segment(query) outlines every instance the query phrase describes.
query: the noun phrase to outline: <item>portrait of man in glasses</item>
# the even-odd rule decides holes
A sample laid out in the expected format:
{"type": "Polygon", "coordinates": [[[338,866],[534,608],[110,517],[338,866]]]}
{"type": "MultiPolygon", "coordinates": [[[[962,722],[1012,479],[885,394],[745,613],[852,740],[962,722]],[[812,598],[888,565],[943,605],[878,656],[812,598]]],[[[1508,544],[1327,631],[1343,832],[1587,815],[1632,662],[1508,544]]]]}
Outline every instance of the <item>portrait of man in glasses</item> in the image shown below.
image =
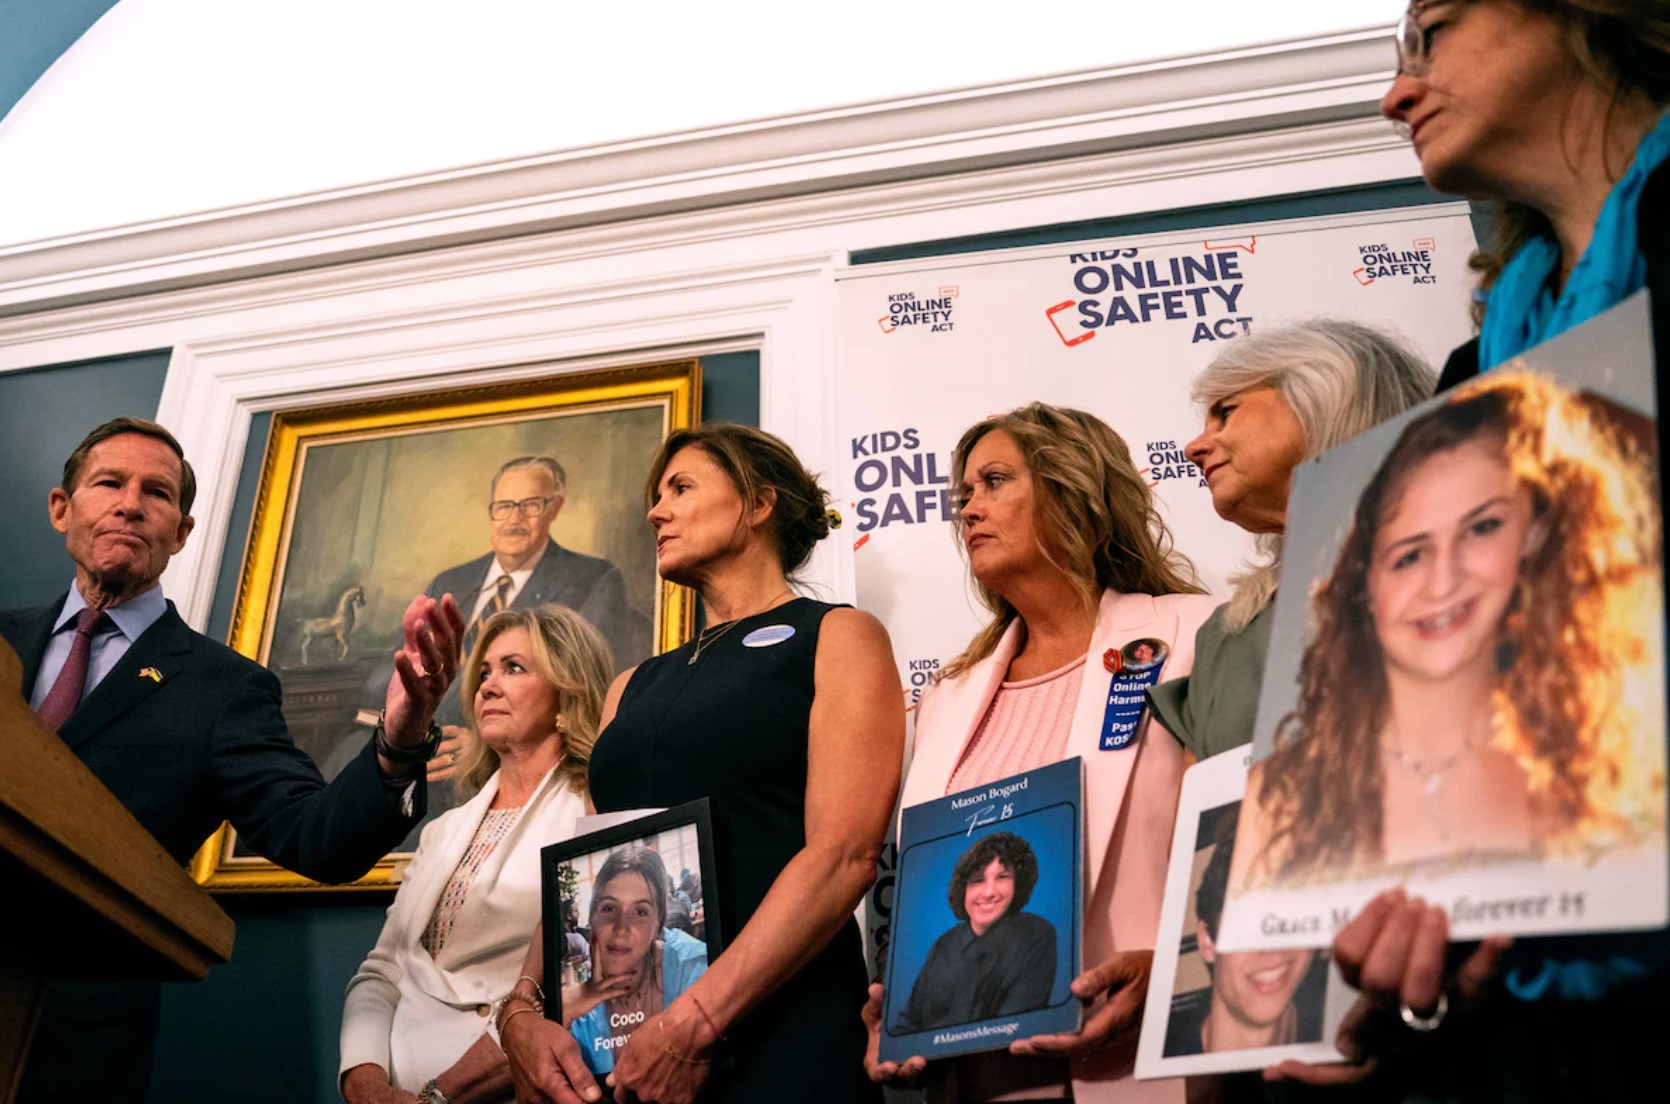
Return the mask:
{"type": "MultiPolygon", "coordinates": [[[[463,658],[467,658],[485,621],[502,609],[530,609],[549,602],[569,606],[593,624],[609,644],[617,673],[645,660],[653,651],[652,617],[632,604],[623,571],[612,561],[563,546],[550,533],[568,499],[569,476],[561,463],[549,455],[522,455],[505,461],[489,476],[484,471],[476,493],[487,492],[485,504],[478,497],[454,515],[467,531],[485,522],[486,552],[437,573],[425,589],[426,595],[452,594],[467,626],[459,644],[463,658]]],[[[428,795],[431,817],[454,806],[452,783],[467,738],[458,681],[446,691],[433,716],[444,737],[428,767],[428,795]]],[[[358,710],[344,735],[332,740],[320,760],[322,769],[329,778],[377,715],[378,703],[369,693],[379,677],[386,684],[386,664],[374,667],[359,692],[358,710]]],[[[422,547],[410,547],[404,554],[414,559],[423,556],[422,547]]],[[[415,830],[403,849],[416,848],[415,830]]]]}
{"type": "MultiPolygon", "coordinates": [[[[529,454],[506,461],[492,475],[486,513],[489,552],[440,572],[424,591],[431,595],[452,594],[466,623],[460,651],[466,660],[485,621],[502,609],[530,609],[546,603],[564,604],[580,613],[600,631],[611,648],[617,673],[647,658],[652,652],[651,620],[629,602],[623,573],[608,560],[563,547],[549,534],[566,501],[567,473],[554,457],[529,454]]],[[[431,815],[452,807],[455,798],[450,785],[467,737],[457,681],[444,695],[434,715],[444,737],[428,770],[431,815]]],[[[359,725],[375,719],[375,705],[360,710],[359,725]]],[[[327,773],[337,765],[333,758],[326,763],[327,773]]]]}
{"type": "MultiPolygon", "coordinates": [[[[498,610],[532,608],[547,602],[575,609],[601,632],[614,655],[617,671],[626,669],[651,654],[650,618],[630,605],[622,572],[608,560],[566,549],[550,537],[550,530],[565,505],[567,477],[562,465],[550,456],[521,456],[505,462],[492,476],[487,515],[488,553],[439,573],[425,591],[431,594],[453,593],[467,622],[462,651],[467,655],[483,622],[498,610]]],[[[442,724],[462,722],[455,700],[441,709],[454,716],[437,715],[442,724]]]]}

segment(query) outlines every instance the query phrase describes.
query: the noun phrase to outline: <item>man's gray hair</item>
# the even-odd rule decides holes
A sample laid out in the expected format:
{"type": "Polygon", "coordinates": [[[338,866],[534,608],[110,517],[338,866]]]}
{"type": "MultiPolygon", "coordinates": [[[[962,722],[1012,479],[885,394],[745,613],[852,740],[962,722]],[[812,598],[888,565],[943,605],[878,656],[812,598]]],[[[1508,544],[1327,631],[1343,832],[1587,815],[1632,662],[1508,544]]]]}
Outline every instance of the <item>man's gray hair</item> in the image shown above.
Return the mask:
{"type": "Polygon", "coordinates": [[[490,486],[490,502],[496,494],[497,484],[502,476],[510,471],[531,468],[538,468],[546,471],[552,478],[555,494],[564,495],[566,488],[566,474],[561,464],[552,457],[541,455],[528,455],[513,459],[505,463],[494,473],[490,486]]]}
{"type": "MultiPolygon", "coordinates": [[[[1250,389],[1272,387],[1293,411],[1303,431],[1307,458],[1313,458],[1433,395],[1437,376],[1424,358],[1401,338],[1374,326],[1341,319],[1319,319],[1231,340],[1192,384],[1192,400],[1206,407],[1250,389]]],[[[1256,538],[1257,555],[1246,571],[1230,579],[1232,592],[1225,620],[1229,632],[1239,632],[1273,597],[1278,579],[1282,537],[1263,533],[1256,538]]]]}

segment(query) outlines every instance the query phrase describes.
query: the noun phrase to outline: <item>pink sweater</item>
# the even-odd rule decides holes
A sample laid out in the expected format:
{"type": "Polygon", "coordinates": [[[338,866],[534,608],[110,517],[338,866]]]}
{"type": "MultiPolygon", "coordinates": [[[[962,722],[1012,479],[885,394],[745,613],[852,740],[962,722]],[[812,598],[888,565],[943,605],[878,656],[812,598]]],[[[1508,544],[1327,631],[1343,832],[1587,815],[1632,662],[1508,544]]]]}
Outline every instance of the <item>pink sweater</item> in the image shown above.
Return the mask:
{"type": "Polygon", "coordinates": [[[1086,658],[1082,657],[1055,671],[1026,680],[1003,682],[951,777],[946,794],[967,789],[1059,761],[1065,752],[1071,721],[1083,679],[1086,658]]]}
{"type": "MultiPolygon", "coordinates": [[[[1066,749],[1071,721],[1084,676],[1085,656],[1057,670],[1026,680],[1003,682],[953,773],[946,793],[956,792],[1059,761],[1066,749]]],[[[1002,1051],[964,1056],[956,1060],[955,1086],[935,1098],[949,1098],[967,1104],[975,1102],[1061,1099],[1070,1093],[1070,1071],[1067,1062],[1017,1058],[1002,1051]]]]}

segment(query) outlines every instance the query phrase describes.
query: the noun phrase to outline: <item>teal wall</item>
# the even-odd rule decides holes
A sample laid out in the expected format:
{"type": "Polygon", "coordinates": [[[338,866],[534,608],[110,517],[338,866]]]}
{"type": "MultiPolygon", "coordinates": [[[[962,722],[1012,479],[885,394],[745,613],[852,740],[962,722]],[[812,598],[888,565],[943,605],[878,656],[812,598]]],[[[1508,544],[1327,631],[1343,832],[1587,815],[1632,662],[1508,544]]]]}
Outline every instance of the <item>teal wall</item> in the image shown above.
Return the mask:
{"type": "Polygon", "coordinates": [[[116,0],[0,0],[0,119],[4,117],[44,72],[99,18],[115,4],[116,0]]]}
{"type": "Polygon", "coordinates": [[[48,522],[47,495],[60,479],[63,462],[87,432],[108,419],[122,415],[155,417],[169,360],[169,352],[159,351],[0,374],[0,473],[0,516],[9,519],[0,538],[0,610],[45,605],[66,589],[73,573],[64,554],[64,539],[48,522]]]}

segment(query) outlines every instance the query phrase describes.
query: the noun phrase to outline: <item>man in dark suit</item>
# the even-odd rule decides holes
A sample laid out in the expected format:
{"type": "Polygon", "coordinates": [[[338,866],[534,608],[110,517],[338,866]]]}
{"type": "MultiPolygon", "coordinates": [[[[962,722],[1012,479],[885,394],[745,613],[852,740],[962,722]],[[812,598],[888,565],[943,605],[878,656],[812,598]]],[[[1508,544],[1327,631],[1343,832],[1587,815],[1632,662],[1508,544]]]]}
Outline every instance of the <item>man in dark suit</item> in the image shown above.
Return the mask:
{"type": "MultiPolygon", "coordinates": [[[[0,633],[23,660],[23,691],[35,710],[177,861],[184,863],[224,819],[263,856],[317,880],[342,882],[358,877],[398,842],[424,813],[424,787],[413,785],[440,738],[430,719],[455,670],[462,619],[452,599],[415,598],[403,621],[404,639],[386,695],[384,721],[351,766],[327,786],[312,761],[291,742],[280,712],[280,684],[267,670],[187,627],[157,583],[193,528],[194,475],[174,437],[154,422],[123,418],[94,429],[66,462],[61,485],[49,495],[49,515],[75,565],[74,586],[48,608],[0,613],[0,633]]],[[[145,1099],[161,995],[155,983],[65,982],[49,987],[18,1098],[26,1102],[145,1099]]]]}
{"type": "Polygon", "coordinates": [[[649,619],[630,605],[621,571],[608,561],[561,547],[548,533],[566,502],[566,472],[556,460],[547,456],[524,456],[507,461],[492,477],[488,509],[490,553],[440,573],[425,592],[432,596],[455,593],[468,625],[464,647],[472,647],[480,622],[502,608],[529,609],[548,602],[570,606],[597,627],[611,647],[618,672],[649,656],[649,619]]]}
{"type": "MultiPolygon", "coordinates": [[[[561,547],[548,533],[566,502],[566,474],[561,464],[549,456],[522,456],[504,463],[491,478],[488,511],[490,552],[439,573],[425,592],[432,597],[454,593],[468,626],[461,646],[465,654],[472,648],[481,624],[500,609],[529,609],[551,602],[576,610],[599,630],[611,648],[617,672],[646,659],[651,652],[650,619],[629,603],[623,573],[609,561],[561,547]]],[[[463,724],[455,688],[438,709],[437,718],[445,728],[463,724]]]]}

